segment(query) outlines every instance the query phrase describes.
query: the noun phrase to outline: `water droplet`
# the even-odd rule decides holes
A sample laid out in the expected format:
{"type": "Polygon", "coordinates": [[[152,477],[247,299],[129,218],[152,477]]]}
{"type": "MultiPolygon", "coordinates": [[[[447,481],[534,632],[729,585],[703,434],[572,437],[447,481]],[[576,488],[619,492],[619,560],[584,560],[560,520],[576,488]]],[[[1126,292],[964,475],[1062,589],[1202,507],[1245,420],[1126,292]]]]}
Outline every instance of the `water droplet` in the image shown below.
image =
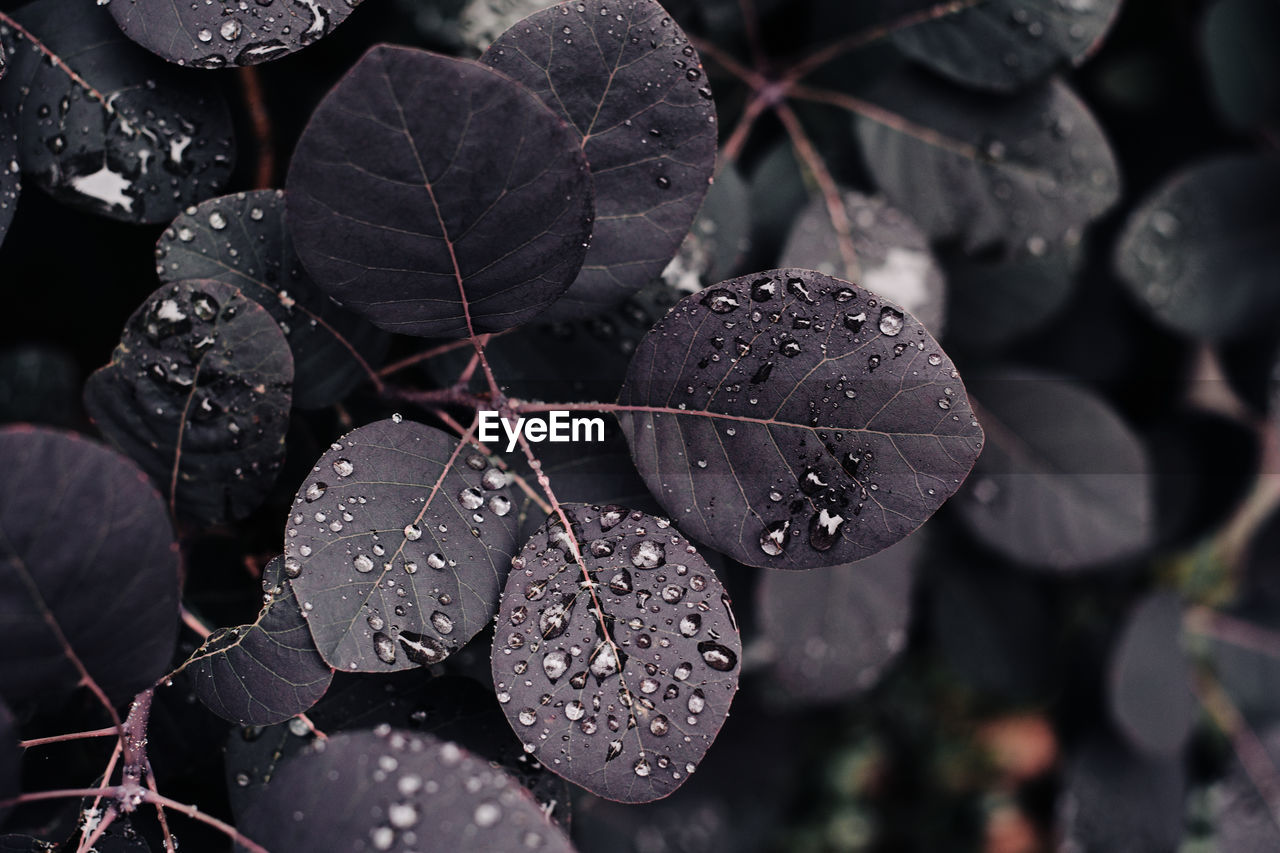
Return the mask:
{"type": "Polygon", "coordinates": [[[390,664],[394,664],[396,659],[396,653],[395,646],[390,637],[381,632],[375,632],[372,637],[374,650],[378,658],[385,663],[390,664]]]}
{"type": "Polygon", "coordinates": [[[344,478],[349,476],[353,473],[354,467],[350,460],[343,458],[339,458],[332,463],[332,468],[338,476],[344,478]]]}
{"type": "Polygon", "coordinates": [[[654,736],[663,737],[668,733],[670,728],[668,720],[664,715],[657,715],[651,719],[649,726],[650,731],[654,736]]]}
{"type": "Polygon", "coordinates": [[[215,210],[209,214],[208,220],[209,226],[215,230],[221,230],[225,229],[227,225],[227,221],[224,215],[219,211],[215,210]]]}
{"type": "Polygon", "coordinates": [[[458,496],[458,500],[463,507],[468,510],[475,510],[480,508],[484,503],[484,499],[480,491],[474,488],[469,487],[463,489],[458,496]]]}
{"type": "Polygon", "coordinates": [[[531,707],[527,707],[518,712],[518,719],[521,724],[525,726],[533,726],[537,721],[537,714],[535,709],[531,707]]]}
{"type": "Polygon", "coordinates": [[[496,490],[506,486],[508,479],[507,474],[498,468],[489,468],[483,475],[481,481],[482,487],[487,490],[496,490]]]}
{"type": "Polygon", "coordinates": [[[556,650],[546,654],[543,659],[543,666],[544,672],[549,680],[554,683],[566,673],[569,665],[569,660],[567,655],[564,651],[556,650]]]}
{"type": "Polygon", "coordinates": [[[441,634],[450,634],[454,629],[454,621],[448,616],[440,611],[436,611],[431,614],[430,619],[433,628],[441,634]]]}
{"type": "Polygon", "coordinates": [[[510,511],[512,506],[511,502],[507,497],[500,495],[496,495],[491,497],[488,503],[488,507],[496,516],[501,517],[506,516],[510,511]]]}
{"type": "Polygon", "coordinates": [[[404,528],[403,532],[406,539],[410,541],[416,541],[422,537],[422,529],[417,525],[411,523],[404,528]]]}
{"type": "Polygon", "coordinates": [[[426,562],[429,568],[436,570],[441,570],[445,568],[447,564],[447,562],[443,555],[439,553],[431,553],[426,558],[426,562]]]}
{"type": "Polygon", "coordinates": [[[809,531],[809,537],[810,545],[817,551],[828,551],[839,539],[839,531],[844,522],[844,518],[840,515],[831,513],[826,507],[811,517],[809,531]]]}
{"type": "Polygon", "coordinates": [[[418,822],[419,816],[416,806],[411,803],[397,803],[389,806],[387,814],[389,821],[394,828],[407,829],[413,826],[418,822]]]}
{"type": "Polygon", "coordinates": [[[705,708],[706,701],[705,695],[701,689],[695,689],[690,695],[687,701],[687,707],[690,713],[695,714],[700,714],[705,708]]]}
{"type": "Polygon", "coordinates": [[[648,777],[651,772],[651,768],[650,764],[646,758],[642,757],[636,761],[633,768],[636,775],[642,777],[648,777]]]}
{"type": "Polygon", "coordinates": [[[879,328],[882,334],[889,336],[897,336],[903,329],[905,320],[903,313],[887,306],[881,309],[879,321],[879,328]]]}
{"type": "Polygon", "coordinates": [[[699,642],[697,647],[705,663],[710,667],[718,671],[731,671],[737,664],[737,656],[735,652],[723,645],[712,641],[699,642]]]}
{"type": "Polygon", "coordinates": [[[630,558],[633,565],[642,569],[652,569],[663,565],[666,561],[664,544],[653,540],[642,540],[631,547],[630,558]]]}
{"type": "Polygon", "coordinates": [[[448,656],[448,649],[441,641],[429,636],[406,631],[402,631],[397,637],[409,660],[417,665],[428,665],[436,663],[448,656]]]}
{"type": "Polygon", "coordinates": [[[687,637],[693,637],[700,631],[702,619],[700,615],[696,613],[692,613],[683,615],[679,622],[679,630],[682,636],[687,637]]]}
{"type": "Polygon", "coordinates": [[[714,313],[723,314],[730,313],[740,305],[738,298],[728,290],[721,288],[713,288],[705,292],[700,302],[714,313]]]}
{"type": "Polygon", "coordinates": [[[581,719],[586,714],[586,709],[582,702],[575,699],[567,703],[565,707],[564,713],[567,719],[575,722],[581,719]]]}
{"type": "Polygon", "coordinates": [[[207,29],[202,29],[197,32],[197,39],[204,43],[208,43],[212,41],[213,36],[211,31],[207,29]]]}
{"type": "Polygon", "coordinates": [[[782,554],[786,544],[786,535],[790,525],[790,520],[782,520],[770,523],[763,530],[759,540],[762,551],[769,556],[778,556],[782,554]]]}
{"type": "Polygon", "coordinates": [[[353,565],[356,570],[361,573],[367,573],[373,570],[374,566],[373,560],[367,555],[363,554],[358,554],[353,560],[353,565]]]}
{"type": "Polygon", "coordinates": [[[224,22],[221,26],[219,31],[222,38],[228,41],[233,41],[237,39],[241,33],[242,27],[238,20],[232,18],[224,22]]]}
{"type": "Polygon", "coordinates": [[[296,578],[301,574],[302,568],[300,561],[292,557],[286,557],[283,566],[285,575],[291,578],[296,578]]]}
{"type": "Polygon", "coordinates": [[[476,825],[483,828],[493,826],[501,819],[501,809],[496,803],[490,802],[484,802],[476,807],[473,816],[473,820],[476,825]]]}

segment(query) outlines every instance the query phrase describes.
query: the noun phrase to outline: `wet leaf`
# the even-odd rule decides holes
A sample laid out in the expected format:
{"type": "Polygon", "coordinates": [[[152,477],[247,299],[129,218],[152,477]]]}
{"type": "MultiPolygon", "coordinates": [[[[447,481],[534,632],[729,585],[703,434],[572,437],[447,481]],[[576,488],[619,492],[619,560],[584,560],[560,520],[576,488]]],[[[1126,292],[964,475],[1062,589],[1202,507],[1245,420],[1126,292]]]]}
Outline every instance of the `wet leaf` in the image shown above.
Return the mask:
{"type": "Polygon", "coordinates": [[[324,695],[334,673],[317,652],[292,590],[283,574],[283,557],[277,557],[264,569],[264,588],[269,598],[254,623],[216,632],[194,653],[190,665],[196,693],[209,710],[230,721],[252,725],[267,725],[284,721],[311,708],[324,695]]]}
{"type": "Polygon", "coordinates": [[[59,200],[80,209],[128,222],[167,223],[183,208],[218,193],[230,177],[235,154],[231,118],[226,103],[207,78],[169,66],[123,37],[105,8],[84,5],[74,0],[39,0],[22,8],[13,17],[43,45],[41,49],[3,22],[0,31],[12,49],[9,78],[0,91],[0,109],[16,116],[20,141],[18,162],[29,178],[59,200]]]}
{"type": "Polygon", "coordinates": [[[590,165],[596,200],[595,231],[580,274],[547,316],[553,319],[581,317],[614,305],[658,276],[682,243],[707,191],[715,166],[716,138],[715,107],[699,57],[681,29],[655,0],[571,0],[531,16],[505,33],[486,52],[482,61],[530,88],[574,130],[590,165]]]}
{"type": "MultiPolygon", "coordinates": [[[[0,102],[0,244],[2,244],[15,212],[20,191],[20,169],[18,165],[18,144],[16,132],[16,123],[4,105],[0,102]]],[[[0,47],[0,58],[5,53],[0,47]]]]}
{"type": "Polygon", "coordinates": [[[477,53],[483,52],[507,30],[528,16],[555,5],[555,0],[467,0],[458,15],[459,34],[463,42],[477,53]]]}
{"type": "Polygon", "coordinates": [[[808,572],[765,572],[758,581],[757,594],[761,633],[777,653],[773,672],[784,687],[788,698],[810,702],[832,702],[852,698],[871,688],[906,645],[916,561],[921,541],[917,534],[861,562],[808,572]]]}
{"type": "Polygon", "coordinates": [[[1280,39],[1280,9],[1270,0],[1221,0],[1207,7],[1200,32],[1201,54],[1206,67],[1209,90],[1219,111],[1231,126],[1243,130],[1276,121],[1280,116],[1280,57],[1274,47],[1280,39]]]}
{"type": "Polygon", "coordinates": [[[438,663],[484,628],[492,618],[515,544],[516,518],[513,487],[473,446],[464,446],[441,430],[408,421],[384,420],[363,426],[342,437],[321,458],[299,489],[285,539],[285,568],[322,657],[331,666],[344,671],[387,672],[438,663]]]}
{"type": "Polygon", "coordinates": [[[243,518],[256,509],[270,489],[283,462],[294,368],[286,339],[271,314],[240,291],[216,280],[197,280],[159,287],[129,319],[110,363],[93,374],[85,384],[85,408],[106,437],[143,467],[165,494],[176,516],[211,523],[243,518]]]}
{"type": "Polygon", "coordinates": [[[1072,383],[1035,373],[1007,371],[969,382],[990,438],[968,484],[954,503],[971,531],[990,547],[1024,565],[1060,571],[1075,571],[1130,558],[1149,544],[1155,531],[1152,481],[1144,449],[1132,431],[1104,401],[1072,383]]]}
{"type": "Polygon", "coordinates": [[[1108,210],[1120,196],[1117,164],[1101,128],[1082,101],[1060,80],[1053,79],[1012,99],[966,92],[917,72],[889,77],[875,85],[867,98],[886,113],[875,112],[855,118],[855,129],[864,157],[880,189],[933,239],[957,238],[969,252],[986,246],[1025,247],[1033,254],[1078,243],[1085,225],[1108,210]]]}
{"type": "Polygon", "coordinates": [[[0,692],[12,704],[62,699],[81,680],[70,656],[74,654],[108,696],[119,703],[162,675],[174,648],[178,624],[178,552],[163,503],[138,466],[109,449],[70,433],[18,425],[0,430],[0,457],[7,461],[6,485],[0,504],[0,634],[0,692]]]}
{"type": "MultiPolygon", "coordinates": [[[[1119,11],[1120,0],[987,0],[936,19],[897,30],[892,41],[910,57],[949,78],[965,85],[1009,93],[1041,78],[1056,68],[1080,64],[1097,49],[1119,11]]],[[[917,3],[911,4],[922,7],[944,5],[936,2],[917,3]]]]}
{"type": "Polygon", "coordinates": [[[232,6],[197,3],[182,4],[156,0],[116,0],[106,4],[120,29],[130,38],[168,61],[197,68],[215,69],[231,65],[252,65],[283,57],[314,43],[344,21],[361,0],[261,0],[232,6]]]}
{"type": "Polygon", "coordinates": [[[603,797],[622,802],[648,802],[669,795],[693,773],[723,723],[737,687],[742,649],[727,594],[703,557],[665,520],[617,506],[565,506],[573,528],[570,534],[553,515],[514,558],[499,610],[492,662],[497,697],[514,731],[543,765],[569,781],[603,797]],[[581,565],[573,557],[574,546],[583,555],[581,565]]]}
{"type": "Polygon", "coordinates": [[[970,410],[964,386],[948,357],[915,317],[863,290],[813,271],[784,268],[737,278],[685,298],[651,331],[638,348],[619,399],[619,418],[641,473],[653,494],[687,534],[749,565],[799,569],[850,563],[882,550],[917,528],[960,486],[982,447],[982,432],[970,410]]]}
{"type": "Polygon", "coordinates": [[[430,736],[381,727],[374,731],[337,734],[281,765],[274,780],[247,811],[238,828],[269,850],[373,850],[434,853],[463,850],[480,850],[509,853],[534,849],[548,853],[572,853],[572,846],[562,832],[547,821],[535,800],[512,777],[454,744],[430,736]]]}
{"type": "Polygon", "coordinates": [[[1134,608],[1113,652],[1109,675],[1109,711],[1120,729],[1137,749],[1153,755],[1177,756],[1188,739],[1198,711],[1191,688],[1190,664],[1181,647],[1182,607],[1177,595],[1171,592],[1161,592],[1148,597],[1134,608]]]}
{"type": "Polygon", "coordinates": [[[1280,261],[1280,245],[1274,238],[1280,223],[1280,157],[1238,155],[1203,161],[1172,176],[1136,209],[1128,222],[1116,248],[1115,268],[1130,290],[1163,323],[1183,333],[1217,340],[1272,326],[1280,312],[1280,294],[1275,286],[1275,273],[1280,261]]]}
{"type": "Polygon", "coordinates": [[[261,190],[211,199],[178,216],[157,242],[157,273],[164,283],[189,279],[214,279],[237,288],[266,308],[285,332],[293,354],[295,369],[293,403],[298,408],[320,408],[337,402],[367,376],[360,359],[376,364],[385,353],[389,342],[386,334],[341,308],[320,291],[301,266],[286,228],[284,191],[261,190]]]}
{"type": "Polygon", "coordinates": [[[384,329],[404,334],[460,337],[468,334],[468,320],[477,333],[503,330],[528,321],[559,297],[578,273],[591,232],[592,210],[591,176],[576,137],[535,95],[482,65],[407,48],[380,46],[371,49],[321,101],[297,145],[286,182],[289,224],[298,254],[318,285],[334,299],[384,329]]]}
{"type": "MultiPolygon", "coordinates": [[[[880,198],[869,197],[854,191],[844,191],[844,205],[852,230],[852,241],[859,268],[858,285],[900,306],[920,320],[933,335],[941,337],[944,327],[946,293],[944,277],[925,236],[910,219],[880,198]]],[[[839,276],[844,267],[836,232],[823,199],[815,197],[795,220],[779,260],[779,266],[813,269],[828,275],[839,276]]]]}

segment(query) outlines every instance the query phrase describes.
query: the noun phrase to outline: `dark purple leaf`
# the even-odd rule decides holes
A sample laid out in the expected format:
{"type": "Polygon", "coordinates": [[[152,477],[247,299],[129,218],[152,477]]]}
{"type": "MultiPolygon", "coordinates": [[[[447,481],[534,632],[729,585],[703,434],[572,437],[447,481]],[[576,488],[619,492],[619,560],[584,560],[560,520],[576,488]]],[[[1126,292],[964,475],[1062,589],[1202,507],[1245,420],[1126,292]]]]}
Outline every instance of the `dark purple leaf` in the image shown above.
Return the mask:
{"type": "MultiPolygon", "coordinates": [[[[16,132],[16,123],[2,102],[0,105],[0,243],[2,243],[15,212],[20,189],[20,170],[18,166],[18,142],[16,132]]],[[[4,49],[0,45],[0,57],[3,57],[4,49]]]]}
{"type": "Polygon", "coordinates": [[[166,495],[176,516],[212,523],[242,518],[255,510],[270,489],[283,462],[294,366],[285,336],[269,313],[239,290],[216,280],[194,280],[160,287],[129,319],[110,363],[93,374],[86,383],[84,397],[87,411],[107,438],[141,464],[166,495]]]}
{"type": "Polygon", "coordinates": [[[1131,430],[1102,399],[1069,382],[1030,372],[1008,371],[970,383],[990,439],[967,486],[954,502],[971,531],[990,547],[1024,565],[1059,571],[1074,571],[1110,563],[1132,556],[1148,545],[1154,534],[1154,508],[1151,476],[1143,447],[1131,430]]]}
{"type": "MultiPolygon", "coordinates": [[[[935,336],[942,337],[946,305],[946,289],[942,271],[933,255],[927,238],[909,218],[879,198],[872,198],[854,191],[845,191],[843,195],[845,210],[852,228],[851,238],[861,273],[857,278],[858,284],[874,294],[900,305],[919,320],[935,336]]],[[[779,260],[779,266],[812,269],[838,278],[844,266],[835,230],[822,198],[815,198],[795,220],[779,260]]]]}
{"type": "Polygon", "coordinates": [[[254,623],[214,632],[196,652],[189,663],[196,693],[207,708],[225,719],[243,724],[266,725],[281,722],[308,710],[324,695],[334,671],[320,658],[292,590],[283,574],[283,557],[277,557],[264,569],[264,588],[269,598],[254,623]]]}
{"type": "Polygon", "coordinates": [[[287,178],[289,223],[298,254],[318,285],[333,298],[387,330],[406,334],[458,337],[468,334],[468,321],[476,333],[498,331],[525,323],[561,295],[579,271],[592,228],[591,176],[576,137],[535,95],[482,65],[407,48],[380,46],[371,49],[320,103],[297,145],[287,178]]]}
{"type": "Polygon", "coordinates": [[[647,802],[669,795],[693,773],[722,725],[739,682],[741,642],[726,592],[704,559],[666,520],[616,506],[566,506],[573,529],[569,533],[553,515],[514,559],[499,609],[492,664],[498,700],[517,735],[546,768],[600,796],[623,802],[647,802]]]}
{"type": "Polygon", "coordinates": [[[338,734],[279,766],[274,779],[244,815],[239,829],[269,850],[367,850],[432,853],[480,850],[501,853],[536,850],[548,853],[572,853],[572,846],[562,832],[547,821],[536,801],[512,777],[454,744],[430,736],[382,727],[374,731],[338,734]]]}
{"type": "Polygon", "coordinates": [[[78,208],[129,222],[166,223],[185,207],[217,193],[230,177],[235,153],[230,115],[226,103],[208,80],[165,64],[122,36],[106,9],[72,0],[38,0],[13,15],[41,44],[40,48],[2,22],[0,32],[12,49],[9,79],[0,90],[0,109],[18,117],[19,164],[32,181],[62,201],[78,208]]]}
{"type": "MultiPolygon", "coordinates": [[[[15,796],[20,792],[20,768],[23,752],[18,743],[18,733],[14,718],[6,705],[0,700],[0,802],[15,796]]],[[[0,807],[0,823],[8,812],[8,807],[0,807]]]]}
{"type": "Polygon", "coordinates": [[[387,672],[439,663],[491,621],[514,547],[517,516],[506,476],[477,451],[437,429],[397,418],[368,424],[345,435],[324,454],[299,489],[286,535],[284,566],[321,655],[330,666],[344,671],[387,672]]]}
{"type": "Polygon", "coordinates": [[[1272,326],[1280,312],[1280,294],[1275,285],[1280,258],[1280,242],[1274,238],[1280,226],[1280,157],[1238,155],[1203,161],[1171,177],[1136,209],[1116,246],[1115,270],[1144,305],[1163,323],[1183,333],[1211,339],[1230,337],[1272,326]]]}
{"type": "Polygon", "coordinates": [[[933,239],[956,238],[970,251],[993,245],[1015,250],[1024,247],[1033,255],[1079,243],[1084,226],[1108,210],[1118,200],[1120,188],[1116,162],[1099,124],[1067,85],[1055,79],[1011,99],[966,92],[918,72],[892,76],[875,85],[868,97],[878,111],[855,118],[855,129],[865,159],[878,186],[933,239]]]}
{"type": "Polygon", "coordinates": [[[359,0],[262,0],[231,6],[208,3],[175,3],[164,0],[117,0],[108,4],[111,14],[125,35],[168,61],[198,68],[214,69],[232,65],[253,65],[286,56],[317,41],[346,19],[359,0]]]}
{"type": "MultiPolygon", "coordinates": [[[[1079,65],[1097,49],[1118,13],[1121,0],[986,0],[930,21],[903,28],[893,34],[893,42],[913,59],[962,84],[995,91],[1011,92],[1041,78],[1059,66],[1079,65]]],[[[933,1],[916,0],[911,5],[923,8],[950,5],[933,1]]]]}
{"type": "Polygon", "coordinates": [[[873,686],[906,645],[916,558],[920,548],[920,535],[915,535],[861,562],[808,572],[764,572],[759,581],[757,593],[761,632],[776,654],[773,671],[790,699],[812,702],[829,702],[853,698],[873,686]]]}
{"type": "Polygon", "coordinates": [[[359,359],[375,363],[385,354],[389,341],[384,333],[339,307],[319,290],[301,266],[285,224],[285,203],[283,190],[262,190],[211,199],[178,216],[157,242],[157,272],[164,283],[193,279],[214,279],[236,287],[267,309],[285,332],[293,353],[295,369],[293,403],[298,408],[322,408],[340,400],[367,375],[359,359]]]}
{"type": "Polygon", "coordinates": [[[1280,40],[1280,7],[1270,0],[1221,0],[1206,8],[1200,34],[1200,52],[1206,67],[1209,90],[1220,113],[1230,125],[1239,130],[1249,130],[1280,118],[1280,54],[1274,48],[1280,40]]]}
{"type": "Polygon", "coordinates": [[[1180,752],[1191,732],[1198,710],[1192,691],[1190,662],[1182,649],[1182,605],[1175,592],[1161,592],[1151,596],[1134,608],[1114,650],[1109,669],[1109,711],[1120,729],[1136,748],[1149,754],[1173,756],[1180,752]]]}
{"type": "Polygon", "coordinates": [[[556,320],[579,317],[611,307],[658,276],[682,243],[707,191],[714,170],[717,134],[714,103],[699,57],[683,32],[655,0],[570,0],[533,15],[504,33],[487,51],[481,60],[530,88],[570,125],[590,165],[596,200],[595,232],[579,276],[548,315],[556,320]]]}
{"type": "Polygon", "coordinates": [[[138,466],[108,449],[70,433],[21,426],[0,429],[0,457],[7,461],[5,488],[0,500],[0,679],[0,691],[10,703],[55,699],[71,691],[81,680],[70,655],[75,655],[110,698],[120,702],[162,675],[174,648],[178,624],[178,551],[163,503],[138,466]]]}
{"type": "Polygon", "coordinates": [[[948,356],[913,316],[863,290],[811,270],[783,269],[736,278],[684,299],[651,331],[638,348],[619,399],[619,418],[641,473],[654,495],[687,534],[749,565],[797,569],[836,565],[865,558],[900,540],[926,520],[962,483],[982,447],[982,431],[970,410],[964,386],[948,356]]]}

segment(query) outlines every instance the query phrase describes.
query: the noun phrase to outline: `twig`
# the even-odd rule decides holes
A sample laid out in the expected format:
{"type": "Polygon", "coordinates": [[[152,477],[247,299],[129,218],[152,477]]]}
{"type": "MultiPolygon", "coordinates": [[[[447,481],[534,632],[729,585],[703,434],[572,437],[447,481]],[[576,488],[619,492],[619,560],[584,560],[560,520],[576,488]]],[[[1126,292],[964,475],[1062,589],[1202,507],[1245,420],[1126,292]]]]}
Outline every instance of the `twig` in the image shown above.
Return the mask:
{"type": "Polygon", "coordinates": [[[1188,632],[1218,640],[1245,649],[1280,659],[1280,633],[1219,612],[1209,607],[1201,605],[1189,607],[1184,615],[1184,627],[1188,632]]]}
{"type": "Polygon", "coordinates": [[[760,91],[756,91],[747,103],[732,132],[721,149],[718,165],[718,169],[735,162],[739,157],[748,137],[756,122],[770,104],[767,99],[760,91]]]}
{"type": "MultiPolygon", "coordinates": [[[[443,354],[472,345],[468,339],[452,341],[409,356],[384,366],[377,372],[380,377],[385,378],[403,370],[443,354]]],[[[483,336],[488,340],[508,333],[506,330],[502,332],[489,333],[483,336]]]]}
{"type": "Polygon", "coordinates": [[[759,18],[755,11],[752,0],[738,0],[739,9],[743,20],[744,31],[753,62],[757,68],[765,68],[767,61],[759,29],[759,18]]]}
{"type": "Polygon", "coordinates": [[[142,799],[151,804],[163,806],[188,817],[218,829],[236,843],[246,848],[253,853],[270,853],[265,848],[242,834],[234,827],[221,820],[202,812],[196,806],[181,803],[149,790],[143,790],[142,799]]]}
{"type": "Polygon", "coordinates": [[[212,633],[212,629],[209,627],[191,611],[187,607],[185,603],[180,603],[180,613],[183,623],[203,640],[207,639],[212,633]]]}
{"type": "Polygon", "coordinates": [[[255,66],[243,66],[238,69],[239,81],[253,131],[258,158],[254,181],[254,189],[268,189],[273,186],[275,171],[275,152],[273,128],[258,70],[255,66]]]}
{"type": "Polygon", "coordinates": [[[690,43],[694,46],[700,57],[709,58],[730,74],[753,89],[760,89],[768,84],[767,78],[762,74],[748,67],[723,50],[713,43],[693,36],[689,36],[690,43]]]}
{"type": "Polygon", "coordinates": [[[55,743],[102,737],[116,737],[119,733],[114,726],[95,730],[70,733],[61,735],[51,736],[20,741],[19,746],[24,749],[55,743]]]}

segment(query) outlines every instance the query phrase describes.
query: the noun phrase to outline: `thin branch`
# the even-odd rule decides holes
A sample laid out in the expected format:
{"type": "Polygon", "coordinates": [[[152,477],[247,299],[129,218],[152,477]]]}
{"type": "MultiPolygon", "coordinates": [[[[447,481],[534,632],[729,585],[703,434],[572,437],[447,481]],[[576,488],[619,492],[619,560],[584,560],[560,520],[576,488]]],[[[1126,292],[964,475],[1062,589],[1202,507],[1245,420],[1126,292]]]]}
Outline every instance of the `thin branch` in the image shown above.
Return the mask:
{"type": "Polygon", "coordinates": [[[273,128],[258,70],[255,66],[243,66],[238,69],[240,87],[253,131],[258,160],[254,180],[254,188],[259,189],[273,188],[275,172],[275,149],[273,128]]]}
{"type": "MultiPolygon", "coordinates": [[[[166,853],[177,853],[176,845],[170,831],[163,804],[154,803],[157,814],[157,818],[161,828],[165,846],[166,853]]],[[[159,796],[159,792],[154,779],[154,775],[149,760],[145,760],[145,776],[147,787],[153,794],[159,796]]]]}
{"type": "Polygon", "coordinates": [[[1206,671],[1201,671],[1193,681],[1193,689],[1203,708],[1214,722],[1231,740],[1233,749],[1243,768],[1262,800],[1273,823],[1280,829],[1280,776],[1264,745],[1219,682],[1206,671]]]}
{"type": "Polygon", "coordinates": [[[758,68],[765,68],[767,61],[759,28],[759,18],[755,10],[752,0],[738,0],[739,9],[743,22],[744,31],[754,65],[758,68]]]}
{"type": "MultiPolygon", "coordinates": [[[[381,377],[385,378],[403,370],[429,360],[440,355],[462,348],[468,347],[472,345],[469,339],[461,339],[446,343],[412,355],[382,367],[377,373],[381,377]]],[[[499,332],[489,333],[484,336],[487,340],[507,334],[510,330],[499,332]]]]}
{"type": "Polygon", "coordinates": [[[782,102],[774,106],[774,110],[787,132],[795,151],[816,182],[823,198],[828,215],[834,230],[844,269],[845,278],[855,281],[862,277],[852,239],[852,227],[839,189],[821,156],[808,138],[798,117],[789,104],[782,102]]]}
{"type": "Polygon", "coordinates": [[[756,89],[764,88],[768,83],[767,77],[748,67],[714,44],[694,36],[689,36],[690,43],[694,46],[700,57],[709,58],[730,74],[751,88],[756,89]]]}
{"type": "Polygon", "coordinates": [[[213,629],[206,625],[201,619],[188,609],[185,603],[180,603],[180,614],[183,623],[203,640],[207,639],[212,633],[213,629]]]}
{"type": "Polygon", "coordinates": [[[756,91],[747,103],[732,132],[721,149],[718,164],[718,168],[734,163],[739,157],[748,137],[756,122],[770,104],[768,99],[761,91],[756,91]]]}
{"type": "Polygon", "coordinates": [[[99,793],[95,797],[94,801],[91,807],[96,810],[99,807],[107,785],[109,784],[117,762],[122,754],[122,741],[117,739],[102,778],[103,788],[98,789],[99,793]]]}
{"type": "MultiPolygon", "coordinates": [[[[491,401],[488,397],[473,393],[464,389],[455,387],[442,389],[418,390],[389,385],[384,394],[385,398],[434,409],[440,406],[453,405],[478,410],[491,401]]],[[[483,364],[483,356],[478,355],[478,350],[477,355],[483,364]]]]}
{"type": "Polygon", "coordinates": [[[1192,606],[1184,614],[1184,627],[1188,632],[1220,641],[1275,658],[1280,659],[1280,633],[1257,625],[1251,622],[1227,615],[1205,606],[1192,606]]]}
{"type": "Polygon", "coordinates": [[[99,796],[108,796],[118,799],[124,790],[124,786],[106,786],[101,788],[72,788],[23,793],[15,797],[0,801],[0,809],[27,803],[59,799],[75,799],[99,796]]]}
{"type": "Polygon", "coordinates": [[[181,803],[149,790],[143,790],[142,799],[146,802],[154,805],[163,806],[181,814],[215,828],[222,832],[236,843],[246,848],[253,853],[270,853],[265,848],[242,834],[234,827],[219,819],[200,811],[196,806],[181,803]]]}
{"type": "Polygon", "coordinates": [[[84,739],[104,737],[116,737],[119,733],[115,726],[99,729],[38,738],[20,741],[19,746],[24,749],[55,743],[84,739]]]}
{"type": "MultiPolygon", "coordinates": [[[[462,389],[466,388],[474,374],[481,358],[479,351],[472,356],[472,357],[457,379],[454,387],[462,389]]],[[[479,341],[481,347],[485,347],[490,339],[490,335],[481,335],[479,341]]]]}
{"type": "Polygon", "coordinates": [[[77,853],[89,853],[97,842],[118,816],[118,812],[113,804],[98,820],[91,833],[85,833],[82,826],[81,840],[76,849],[77,853]]]}

